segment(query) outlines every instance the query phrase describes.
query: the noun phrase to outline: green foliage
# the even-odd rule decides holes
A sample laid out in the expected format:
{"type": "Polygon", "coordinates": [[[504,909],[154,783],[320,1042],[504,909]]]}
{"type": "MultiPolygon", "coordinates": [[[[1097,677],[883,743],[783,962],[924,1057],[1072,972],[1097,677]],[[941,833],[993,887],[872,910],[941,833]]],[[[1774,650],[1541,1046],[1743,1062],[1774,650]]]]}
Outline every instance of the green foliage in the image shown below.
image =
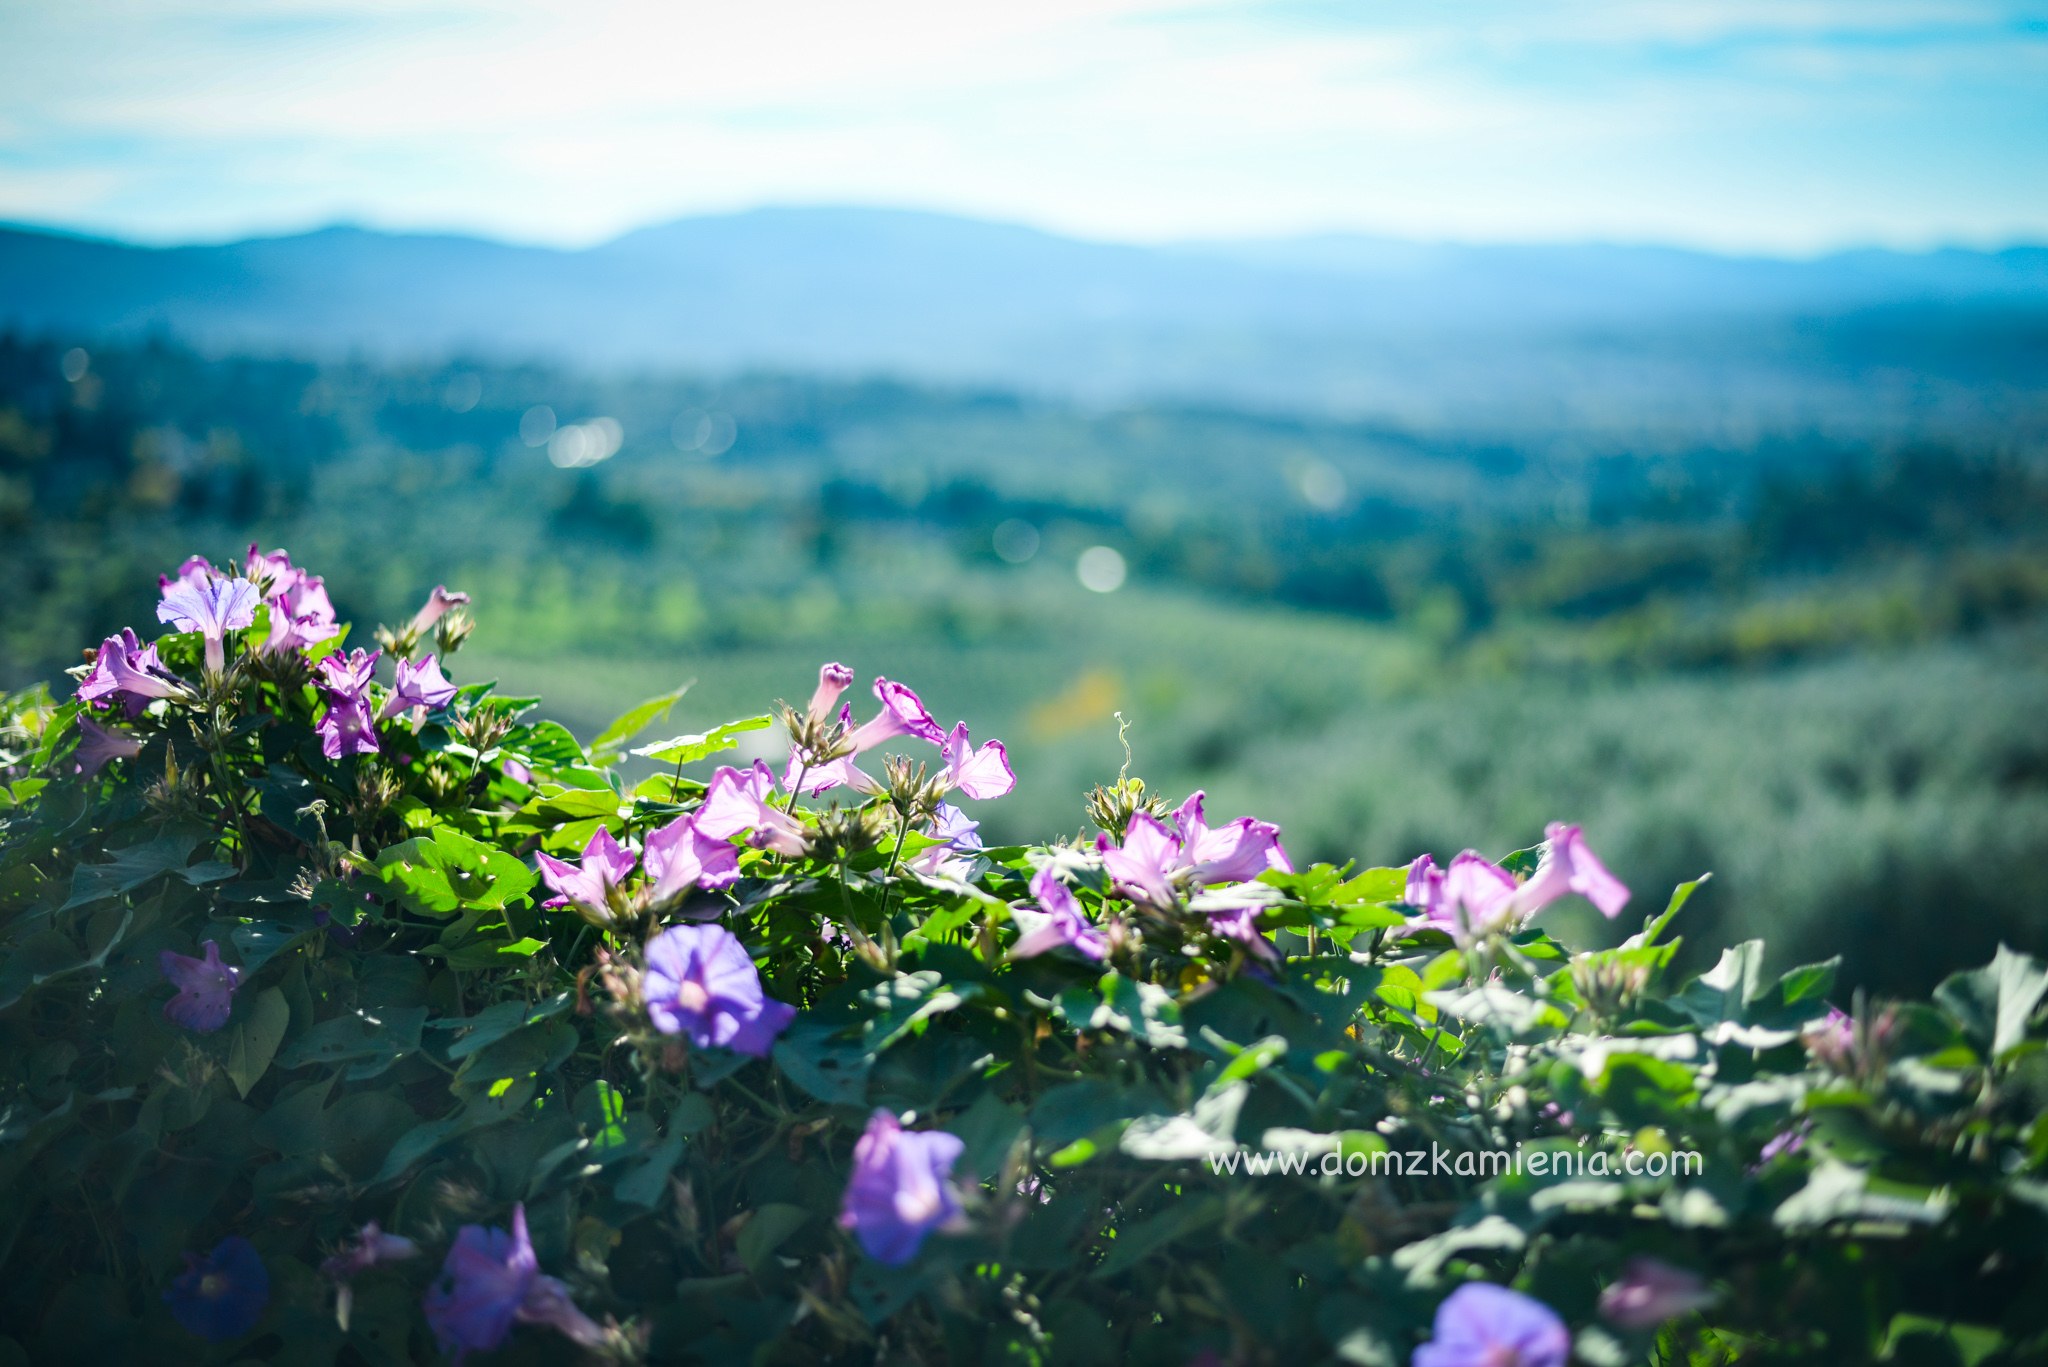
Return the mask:
{"type": "MultiPolygon", "coordinates": [[[[523,1206],[542,1267],[599,1323],[583,1350],[536,1324],[513,1331],[508,1359],[778,1362],[1406,1362],[1448,1292],[1473,1278],[1508,1284],[1556,1309],[1586,1363],[2032,1362],[2048,1351],[2048,967],[2010,950],[1919,1001],[1854,1000],[1853,1020],[1830,1016],[1831,962],[1774,973],[1755,942],[1688,978],[1676,954],[1690,883],[1622,945],[1579,953],[1535,926],[1457,941],[1407,907],[1401,870],[1319,864],[1142,908],[1117,897],[1092,840],[996,847],[934,873],[919,800],[907,791],[789,806],[807,853],[741,847],[737,880],[660,903],[623,889],[603,907],[545,907],[537,856],[574,856],[599,828],[628,845],[699,809],[702,785],[667,772],[632,786],[614,763],[673,698],[634,709],[591,747],[482,684],[382,728],[378,753],[326,759],[316,730],[326,706],[300,658],[241,654],[196,704],[160,701],[134,722],[140,753],[80,774],[78,706],[24,693],[0,709],[0,1292],[0,1351],[38,1361],[412,1362],[434,1355],[419,1301],[460,1225],[506,1226],[523,1206]],[[761,1059],[659,1033],[642,1004],[643,945],[665,923],[727,926],[795,1018],[761,1059]],[[959,1218],[897,1267],[875,1262],[838,1221],[857,1140],[877,1109],[959,1137],[959,1218]],[[161,1298],[181,1259],[236,1234],[256,1243],[272,1289],[254,1332],[208,1351],[174,1322],[161,1298]],[[194,955],[210,940],[242,971],[225,1028],[197,1035],[165,1019],[161,951],[194,955]],[[1108,954],[1016,956],[1018,906],[1042,870],[1065,879],[1108,954]],[[1698,1303],[1641,1326],[1601,1302],[1639,1256],[1697,1276],[1698,1303]],[[371,1219],[424,1251],[357,1276],[341,1309],[319,1266],[371,1219]],[[1213,915],[1250,908],[1246,935],[1221,934],[1213,915]]],[[[712,759],[759,718],[641,748],[665,767],[712,759]]]]}

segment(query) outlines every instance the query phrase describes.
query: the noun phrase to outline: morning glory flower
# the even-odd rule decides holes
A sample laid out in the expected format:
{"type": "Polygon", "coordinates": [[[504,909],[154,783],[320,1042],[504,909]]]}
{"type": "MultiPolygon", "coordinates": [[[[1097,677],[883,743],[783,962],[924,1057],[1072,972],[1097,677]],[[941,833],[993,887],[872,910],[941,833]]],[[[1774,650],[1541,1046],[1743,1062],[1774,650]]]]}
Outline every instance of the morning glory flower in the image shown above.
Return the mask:
{"type": "Polygon", "coordinates": [[[293,565],[287,551],[281,548],[268,553],[262,552],[258,543],[251,542],[244,563],[244,577],[258,586],[265,601],[273,601],[298,585],[306,576],[303,570],[293,565]]]}
{"type": "Polygon", "coordinates": [[[1270,868],[1291,873],[1292,865],[1279,842],[1279,826],[1245,816],[1212,831],[1204,820],[1204,791],[1197,790],[1177,809],[1174,819],[1184,862],[1193,868],[1193,880],[1204,886],[1253,880],[1270,868]]]}
{"type": "Polygon", "coordinates": [[[1443,885],[1443,904],[1445,923],[1456,933],[1479,935],[1510,925],[1517,917],[1518,882],[1506,870],[1469,849],[1454,857],[1445,875],[1443,885]]]}
{"type": "Polygon", "coordinates": [[[1431,854],[1426,853],[1413,860],[1407,867],[1407,878],[1402,901],[1421,913],[1424,920],[1434,922],[1446,921],[1444,893],[1445,871],[1437,866],[1431,854]]]}
{"type": "Polygon", "coordinates": [[[260,566],[253,546],[248,574],[253,581],[270,574],[264,594],[270,608],[269,630],[261,652],[268,654],[296,651],[337,636],[341,630],[322,578],[292,567],[283,551],[274,552],[260,566]]]}
{"type": "Polygon", "coordinates": [[[451,609],[468,604],[472,600],[466,592],[449,591],[444,585],[437,585],[426,602],[417,612],[408,626],[415,639],[432,629],[451,609]]]}
{"type": "Polygon", "coordinates": [[[748,844],[792,857],[801,856],[809,847],[809,834],[801,821],[768,801],[775,788],[775,778],[764,762],[758,761],[746,772],[723,766],[715,773],[696,814],[696,830],[715,839],[728,839],[749,831],[748,844]]]}
{"type": "Polygon", "coordinates": [[[380,749],[367,693],[380,652],[359,650],[344,655],[336,653],[322,658],[316,666],[318,681],[328,700],[328,709],[315,728],[322,740],[323,753],[329,760],[338,760],[345,754],[375,753],[380,749]]]}
{"type": "Polygon", "coordinates": [[[1642,1331],[1654,1329],[1673,1318],[1710,1305],[1717,1298],[1700,1276],[1652,1257],[1639,1255],[1628,1260],[1621,1278],[1604,1289],[1598,1306],[1602,1316],[1623,1329],[1642,1331]]]}
{"type": "Polygon", "coordinates": [[[193,555],[180,564],[175,574],[170,576],[159,575],[159,589],[166,589],[175,584],[183,583],[203,587],[223,577],[204,556],[193,555]]]}
{"type": "Polygon", "coordinates": [[[117,700],[123,703],[128,717],[138,716],[154,698],[184,697],[188,692],[184,684],[161,666],[155,643],[143,647],[133,630],[124,628],[119,635],[106,638],[99,647],[93,664],[78,686],[76,697],[96,707],[105,707],[117,700]]]}
{"type": "Polygon", "coordinates": [[[1253,957],[1278,965],[1280,958],[1277,946],[1265,935],[1258,923],[1259,907],[1248,907],[1207,912],[1210,929],[1219,936],[1242,945],[1253,957]]]}
{"type": "Polygon", "coordinates": [[[646,946],[642,992],[651,1023],[659,1033],[685,1036],[697,1047],[720,1047],[755,1057],[765,1057],[795,1014],[795,1008],[765,996],[758,971],[742,943],[721,925],[704,924],[674,926],[653,937],[646,946]]]}
{"type": "Polygon", "coordinates": [[[219,674],[225,669],[225,634],[251,625],[261,600],[256,587],[245,579],[211,579],[202,584],[182,578],[165,587],[157,610],[158,618],[184,632],[201,632],[205,642],[205,662],[208,673],[219,674]]]}
{"type": "Polygon", "coordinates": [[[81,737],[72,757],[74,773],[88,777],[94,775],[112,759],[133,759],[141,749],[141,741],[130,732],[109,730],[102,727],[90,717],[82,713],[76,718],[81,737]]]}
{"type": "Polygon", "coordinates": [[[870,795],[883,792],[883,787],[854,763],[856,755],[848,753],[826,762],[818,762],[809,750],[793,744],[781,782],[785,790],[799,793],[804,796],[816,796],[839,786],[846,786],[870,795]]]}
{"type": "Polygon", "coordinates": [[[1111,844],[1106,834],[1098,837],[1097,847],[1112,878],[1115,891],[1130,900],[1168,909],[1175,904],[1174,878],[1183,866],[1179,840],[1149,813],[1140,811],[1130,817],[1121,846],[1111,844]]]}
{"type": "Polygon", "coordinates": [[[1062,947],[1072,948],[1091,960],[1103,960],[1109,947],[1101,932],[1087,920],[1077,900],[1049,866],[1032,877],[1030,888],[1037,905],[1012,906],[1011,917],[1022,933],[1009,952],[1010,959],[1030,958],[1062,947]]]}
{"type": "Polygon", "coordinates": [[[1549,824],[1539,867],[1522,888],[1518,902],[1529,915],[1570,892],[1587,898],[1610,920],[1619,914],[1630,898],[1629,889],[1613,876],[1586,846],[1580,825],[1549,824]]]}
{"type": "Polygon", "coordinates": [[[978,835],[979,823],[971,819],[959,808],[941,801],[935,809],[929,834],[946,842],[922,851],[911,860],[911,868],[929,876],[943,876],[965,881],[972,875],[974,864],[973,856],[985,847],[978,835]]]}
{"type": "Polygon", "coordinates": [[[163,1007],[164,1016],[175,1024],[197,1033],[213,1033],[226,1023],[232,1007],[232,994],[241,976],[241,969],[222,963],[216,940],[206,940],[202,946],[204,958],[194,958],[166,950],[159,953],[160,972],[179,990],[163,1007]]]}
{"type": "Polygon", "coordinates": [[[882,711],[848,735],[847,742],[856,755],[899,736],[910,735],[937,744],[944,744],[945,736],[915,693],[906,686],[877,677],[873,692],[882,705],[882,711]]]}
{"type": "Polygon", "coordinates": [[[1415,1349],[1411,1367],[1564,1367],[1571,1353],[1571,1336],[1564,1322],[1546,1305],[1510,1289],[1476,1281],[1460,1286],[1438,1307],[1431,1341],[1415,1349]]]}
{"type": "Polygon", "coordinates": [[[444,706],[456,696],[459,687],[446,679],[434,655],[429,654],[417,665],[406,659],[396,661],[396,681],[390,696],[377,714],[380,721],[417,709],[437,709],[444,706]]]}
{"type": "Polygon", "coordinates": [[[949,1183],[952,1170],[965,1148],[962,1139],[943,1131],[912,1132],[903,1130],[896,1117],[886,1110],[876,1110],[854,1150],[852,1175],[845,1193],[839,1223],[854,1234],[868,1255],[884,1265],[899,1266],[913,1259],[929,1233],[962,1213],[949,1183]]]}
{"type": "Polygon", "coordinates": [[[647,835],[643,843],[642,859],[651,884],[649,896],[654,902],[666,901],[695,886],[715,890],[729,885],[738,878],[738,850],[728,840],[709,836],[700,830],[695,813],[671,822],[647,835]]]}
{"type": "Polygon", "coordinates": [[[191,1253],[183,1254],[186,1268],[162,1293],[174,1318],[189,1332],[210,1342],[219,1343],[242,1338],[253,1330],[262,1318],[270,1297],[269,1277],[261,1256],[247,1238],[232,1236],[223,1240],[204,1258],[191,1253]]]}
{"type": "Polygon", "coordinates": [[[969,728],[963,720],[940,743],[945,766],[941,776],[946,789],[958,789],[973,799],[995,798],[1008,794],[1015,787],[1015,777],[1007,759],[1006,749],[1001,741],[991,740],[977,750],[969,741],[969,728]]]}
{"type": "Polygon", "coordinates": [[[611,896],[637,864],[636,857],[617,842],[607,829],[600,826],[589,839],[581,852],[580,865],[572,865],[543,852],[535,855],[543,881],[560,896],[543,904],[549,907],[571,905],[590,918],[606,923],[612,919],[611,896]]]}
{"type": "Polygon", "coordinates": [[[511,1231],[474,1225],[461,1226],[440,1273],[422,1301],[425,1315],[441,1349],[459,1364],[469,1352],[493,1350],[505,1340],[515,1322],[548,1324],[581,1346],[594,1347],[603,1342],[605,1332],[575,1306],[566,1286],[556,1279],[540,1275],[522,1204],[514,1207],[511,1231]]]}

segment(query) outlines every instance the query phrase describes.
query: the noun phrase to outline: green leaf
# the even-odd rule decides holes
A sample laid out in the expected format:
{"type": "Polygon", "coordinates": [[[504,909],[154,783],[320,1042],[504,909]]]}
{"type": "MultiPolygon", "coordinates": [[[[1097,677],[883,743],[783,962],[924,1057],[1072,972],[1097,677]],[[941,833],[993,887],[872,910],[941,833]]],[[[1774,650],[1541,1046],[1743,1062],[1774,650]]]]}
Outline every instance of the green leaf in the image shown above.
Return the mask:
{"type": "Polygon", "coordinates": [[[400,1059],[418,1050],[428,1010],[426,1006],[365,1008],[319,1023],[280,1052],[276,1060],[279,1067],[290,1069],[316,1065],[333,1066],[348,1064],[344,1077],[356,1082],[380,1075],[400,1059]]]}
{"type": "Polygon", "coordinates": [[[1655,917],[1646,920],[1642,931],[1625,941],[1621,948],[1641,948],[1655,944],[1659,937],[1697,890],[1710,879],[1711,874],[1703,874],[1700,878],[1678,885],[1674,890],[1663,912],[1655,917]]]}
{"type": "Polygon", "coordinates": [[[2000,1057],[2025,1039],[2028,1024],[2048,987],[2048,972],[2039,961],[2001,945],[1991,963],[1983,968],[1950,976],[1934,992],[1935,1001],[1952,1015],[1976,1041],[1988,1044],[1992,1058],[2000,1057]]]}
{"type": "Polygon", "coordinates": [[[429,836],[416,837],[385,849],[377,857],[376,868],[386,885],[394,889],[407,909],[425,915],[452,916],[466,911],[501,909],[524,898],[537,881],[536,875],[513,856],[444,825],[429,836]]]}
{"type": "Polygon", "coordinates": [[[768,728],[774,722],[770,716],[763,715],[724,724],[708,732],[679,736],[630,751],[633,755],[647,758],[665,765],[687,765],[735,747],[740,735],[768,728]]]}
{"type": "Polygon", "coordinates": [[[1133,1226],[1119,1229],[1103,1262],[1091,1275],[1093,1279],[1106,1279],[1126,1270],[1173,1243],[1220,1220],[1224,1212],[1223,1202],[1217,1196],[1178,1200],[1164,1211],[1133,1226]]]}
{"type": "Polygon", "coordinates": [[[687,1141],[681,1132],[672,1132],[646,1158],[614,1183],[613,1194],[621,1202],[652,1211],[668,1191],[668,1179],[685,1151],[687,1141]]]}
{"type": "Polygon", "coordinates": [[[863,1043],[842,1037],[834,1027],[800,1015],[773,1048],[773,1062],[790,1081],[814,1098],[827,1104],[856,1106],[864,1104],[871,1055],[863,1043]]]}
{"type": "Polygon", "coordinates": [[[656,721],[666,716],[693,684],[688,681],[670,692],[646,700],[627,710],[602,731],[591,743],[590,752],[593,762],[607,765],[618,758],[626,743],[656,721]]]}
{"type": "Polygon", "coordinates": [[[788,1204],[770,1203],[756,1208],[737,1236],[736,1248],[742,1264],[751,1273],[758,1275],[774,1252],[809,1221],[810,1213],[802,1207],[788,1204]]]}
{"type": "Polygon", "coordinates": [[[878,1055],[907,1034],[920,1022],[959,1006],[966,999],[961,993],[946,986],[940,973],[932,970],[922,970],[893,978],[859,994],[862,1004],[876,1013],[863,1028],[864,1045],[870,1055],[878,1055]]]}
{"type": "Polygon", "coordinates": [[[229,1041],[226,1070],[241,1096],[245,1098],[268,1069],[278,1050],[290,1021],[290,1009],[282,990],[273,986],[257,996],[248,1013],[236,1027],[229,1041]]]}
{"type": "Polygon", "coordinates": [[[132,891],[164,874],[182,869],[203,838],[187,831],[173,830],[146,841],[114,851],[112,859],[104,863],[80,865],[74,870],[71,896],[60,910],[69,910],[132,891]]]}
{"type": "Polygon", "coordinates": [[[1179,1003],[1164,989],[1155,984],[1135,981],[1113,971],[1104,974],[1093,992],[1078,987],[1061,994],[1055,1004],[1056,1013],[1079,1029],[1109,1029],[1126,1033],[1154,1048],[1184,1048],[1187,1036],[1181,1026],[1179,1003]]]}
{"type": "Polygon", "coordinates": [[[436,1020],[432,1027],[460,1029],[465,1033],[446,1051],[451,1061],[462,1060],[523,1027],[558,1015],[571,1005],[573,996],[565,991],[536,1004],[517,1001],[500,1002],[466,1020],[436,1020]]]}

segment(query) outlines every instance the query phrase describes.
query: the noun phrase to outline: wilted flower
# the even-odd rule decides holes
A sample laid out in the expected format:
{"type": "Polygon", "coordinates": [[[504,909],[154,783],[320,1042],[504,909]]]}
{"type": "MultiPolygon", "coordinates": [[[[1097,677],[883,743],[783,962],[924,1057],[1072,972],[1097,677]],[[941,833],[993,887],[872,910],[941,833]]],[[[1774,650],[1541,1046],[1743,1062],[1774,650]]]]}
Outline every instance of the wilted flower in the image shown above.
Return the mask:
{"type": "Polygon", "coordinates": [[[587,916],[604,922],[612,918],[612,895],[637,864],[635,856],[619,844],[607,829],[600,826],[586,843],[581,854],[579,867],[544,853],[537,853],[536,858],[544,883],[560,896],[543,904],[550,907],[572,905],[587,916]]]}
{"type": "Polygon", "coordinates": [[[1626,1330],[1652,1330],[1675,1317],[1708,1306],[1717,1298],[1700,1276],[1655,1258],[1641,1255],[1629,1259],[1620,1278],[1606,1288],[1600,1297],[1599,1310],[1603,1317],[1626,1330]]]}
{"type": "Polygon", "coordinates": [[[814,727],[822,728],[830,723],[841,695],[852,683],[855,677],[852,669],[843,664],[832,662],[821,666],[818,684],[807,707],[807,717],[814,727]]]}
{"type": "Polygon", "coordinates": [[[1015,787],[1015,777],[1008,763],[1006,749],[1001,741],[991,740],[978,749],[970,743],[968,725],[963,721],[942,741],[941,748],[945,765],[941,776],[945,789],[958,789],[973,799],[995,798],[1008,794],[1015,787]]]}
{"type": "Polygon", "coordinates": [[[472,1224],[461,1227],[439,1274],[423,1300],[425,1316],[441,1348],[459,1364],[469,1352],[493,1350],[505,1340],[515,1322],[547,1324],[582,1346],[593,1347],[604,1341],[604,1331],[576,1307],[563,1283],[538,1273],[537,1259],[529,1237],[523,1205],[515,1205],[511,1232],[472,1224]]]}
{"type": "Polygon", "coordinates": [[[1538,868],[1523,886],[1518,899],[1523,915],[1531,914],[1570,892],[1590,900],[1608,919],[1616,917],[1630,899],[1630,891],[1606,869],[1585,844],[1581,826],[1551,823],[1546,830],[1546,840],[1538,868]]]}
{"type": "Polygon", "coordinates": [[[132,759],[140,752],[141,741],[130,732],[108,730],[82,713],[76,718],[81,737],[73,754],[73,772],[85,776],[93,776],[112,759],[132,759]]]}
{"type": "Polygon", "coordinates": [[[845,742],[853,753],[858,754],[898,736],[911,735],[937,745],[945,742],[945,736],[915,693],[906,686],[877,677],[873,692],[882,705],[882,711],[848,735],[845,742]]]}
{"type": "Polygon", "coordinates": [[[1061,947],[1073,948],[1090,959],[1101,960],[1107,955],[1107,944],[1099,930],[1089,923],[1074,896],[1049,866],[1038,871],[1029,885],[1037,906],[1022,905],[1011,908],[1012,918],[1022,933],[1008,954],[1014,959],[1033,957],[1061,947]]]}
{"type": "Polygon", "coordinates": [[[179,990],[163,1007],[164,1016],[175,1024],[198,1033],[209,1033],[219,1030],[226,1022],[232,1009],[232,994],[241,976],[241,969],[222,963],[217,941],[207,940],[202,945],[204,958],[193,958],[167,950],[159,951],[160,972],[179,990]]]}
{"type": "Polygon", "coordinates": [[[356,650],[344,656],[338,653],[323,657],[317,664],[319,683],[328,700],[328,709],[314,729],[321,736],[323,753],[329,760],[338,760],[345,754],[375,753],[380,748],[369,706],[368,690],[380,652],[356,650]]]}
{"type": "Polygon", "coordinates": [[[656,902],[666,901],[695,886],[715,890],[729,885],[738,878],[738,851],[729,840],[708,836],[700,830],[695,813],[671,822],[647,835],[643,843],[642,860],[651,884],[649,897],[656,902]]]}
{"type": "Polygon", "coordinates": [[[1507,1288],[1479,1282],[1462,1285],[1438,1306],[1431,1341],[1415,1349],[1412,1367],[1564,1367],[1571,1353],[1571,1337],[1567,1326],[1547,1305],[1507,1288]]]}
{"type": "Polygon", "coordinates": [[[445,585],[437,585],[409,624],[410,633],[416,638],[433,628],[448,612],[457,607],[466,605],[472,600],[467,592],[449,591],[445,585]]]}
{"type": "Polygon", "coordinates": [[[337,1319],[343,1329],[347,1329],[353,1298],[352,1279],[380,1264],[406,1260],[418,1256],[418,1246],[408,1238],[383,1232],[375,1220],[365,1224],[352,1241],[322,1263],[320,1272],[337,1285],[336,1302],[337,1319]]]}
{"type": "Polygon", "coordinates": [[[711,838],[728,839],[748,831],[750,844],[789,856],[800,856],[808,849],[809,837],[801,821],[768,801],[774,790],[774,778],[764,762],[758,761],[746,772],[723,766],[715,773],[696,814],[696,829],[711,838]]]}
{"type": "Polygon", "coordinates": [[[721,1047],[756,1057],[765,1057],[795,1014],[795,1008],[766,997],[758,973],[742,942],[718,924],[674,926],[653,937],[646,946],[642,993],[651,1023],[661,1034],[684,1035],[697,1047],[721,1047]]]}
{"type": "Polygon", "coordinates": [[[204,1259],[192,1253],[183,1254],[186,1267],[162,1293],[178,1323],[193,1335],[217,1344],[246,1336],[261,1320],[270,1298],[269,1274],[258,1251],[245,1237],[231,1236],[221,1241],[204,1259]]]}
{"type": "Polygon", "coordinates": [[[852,1175],[844,1197],[839,1224],[853,1232],[869,1256],[888,1266],[902,1265],[914,1257],[930,1231],[960,1216],[960,1208],[950,1186],[951,1172],[965,1148],[962,1139],[943,1131],[913,1132],[903,1130],[896,1117],[886,1110],[876,1110],[854,1150],[852,1175]]]}
{"type": "Polygon", "coordinates": [[[430,654],[417,664],[402,658],[395,663],[396,679],[392,692],[377,715],[379,720],[384,720],[415,709],[436,709],[446,705],[459,691],[457,686],[445,678],[435,657],[430,654]]]}
{"type": "Polygon", "coordinates": [[[219,674],[225,669],[225,633],[250,626],[261,599],[256,587],[245,579],[209,578],[203,582],[182,578],[164,587],[157,613],[160,620],[186,632],[200,632],[204,638],[205,664],[209,674],[219,674]]]}
{"type": "Polygon", "coordinates": [[[132,629],[124,629],[119,635],[106,638],[99,648],[93,664],[78,686],[77,698],[98,707],[120,700],[130,718],[139,715],[152,699],[184,696],[188,690],[160,664],[155,643],[143,647],[132,629]]]}

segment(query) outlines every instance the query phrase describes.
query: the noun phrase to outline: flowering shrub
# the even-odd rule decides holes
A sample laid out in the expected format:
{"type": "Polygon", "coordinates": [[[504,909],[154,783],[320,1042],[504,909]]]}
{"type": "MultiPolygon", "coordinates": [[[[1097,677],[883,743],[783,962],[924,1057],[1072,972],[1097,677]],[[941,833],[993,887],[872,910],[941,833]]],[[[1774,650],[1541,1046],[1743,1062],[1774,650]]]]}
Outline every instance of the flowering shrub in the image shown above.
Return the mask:
{"type": "Polygon", "coordinates": [[[317,576],[256,548],[227,570],[194,558],[163,582],[160,639],[125,632],[98,645],[65,703],[38,689],[0,706],[0,1254],[0,1349],[29,1360],[405,1362],[466,1355],[663,1362],[1337,1362],[1462,1367],[1751,1362],[2023,1362],[2048,1352],[2048,1075],[2041,964],[2009,951],[1921,1002],[1831,1004],[1830,964],[1769,976],[1754,942],[1687,983],[1668,978],[1685,885],[1618,948],[1572,953],[1535,920],[1567,896],[1619,917],[1632,899],[1572,825],[1496,863],[1472,852],[1395,869],[1296,868],[1271,823],[1210,818],[1200,792],[1172,807],[1126,775],[1087,798],[1093,837],[985,849],[967,804],[999,800],[1014,784],[1004,746],[940,724],[908,686],[877,679],[872,714],[856,719],[850,669],[826,664],[807,704],[781,710],[788,763],[716,767],[767,715],[635,747],[676,696],[637,707],[589,743],[447,666],[469,628],[465,595],[438,588],[412,620],[352,649],[317,576]]]}

